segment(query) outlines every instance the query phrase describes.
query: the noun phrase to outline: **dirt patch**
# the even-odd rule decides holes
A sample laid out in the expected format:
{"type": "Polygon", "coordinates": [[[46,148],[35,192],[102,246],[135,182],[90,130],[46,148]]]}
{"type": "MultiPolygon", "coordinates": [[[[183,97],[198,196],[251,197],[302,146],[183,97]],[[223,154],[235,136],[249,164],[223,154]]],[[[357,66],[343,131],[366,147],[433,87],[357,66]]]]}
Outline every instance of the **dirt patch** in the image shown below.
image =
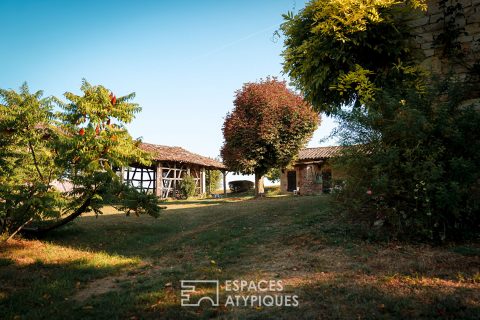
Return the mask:
{"type": "Polygon", "coordinates": [[[83,302],[91,297],[100,295],[104,294],[108,292],[114,291],[119,289],[119,283],[129,280],[131,278],[127,275],[116,276],[116,277],[112,276],[100,279],[95,280],[87,284],[87,286],[83,288],[75,294],[72,298],[73,301],[83,302]]]}
{"type": "MultiPolygon", "coordinates": [[[[137,282],[139,277],[146,277],[151,276],[165,268],[164,266],[149,264],[151,263],[144,263],[137,269],[127,271],[119,275],[102,278],[94,280],[88,283],[73,295],[71,299],[78,302],[83,302],[92,297],[97,296],[121,289],[122,285],[126,283],[133,284],[137,282]]],[[[80,282],[76,285],[80,286],[80,282]]]]}

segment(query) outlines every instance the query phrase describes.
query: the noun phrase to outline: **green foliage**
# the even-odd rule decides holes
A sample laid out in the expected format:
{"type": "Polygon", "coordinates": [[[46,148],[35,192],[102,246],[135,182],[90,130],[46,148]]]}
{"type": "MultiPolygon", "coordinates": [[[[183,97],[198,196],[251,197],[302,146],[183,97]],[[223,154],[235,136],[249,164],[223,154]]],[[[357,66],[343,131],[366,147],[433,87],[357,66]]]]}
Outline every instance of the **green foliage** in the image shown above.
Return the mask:
{"type": "Polygon", "coordinates": [[[230,191],[233,193],[245,192],[253,189],[254,188],[254,184],[252,181],[244,180],[234,180],[236,181],[231,181],[228,183],[230,191]]]}
{"type": "MultiPolygon", "coordinates": [[[[288,15],[282,29],[285,34],[284,69],[293,79],[297,87],[317,109],[333,115],[341,125],[335,133],[348,148],[336,163],[346,174],[345,186],[339,191],[339,198],[356,223],[364,222],[368,229],[374,227],[391,237],[410,236],[438,241],[471,235],[478,231],[480,206],[480,170],[479,137],[480,113],[463,103],[476,88],[467,81],[460,81],[453,75],[439,79],[423,70],[419,63],[424,59],[412,47],[414,36],[405,21],[418,9],[420,2],[402,4],[392,1],[345,0],[311,1],[297,16],[288,15]]],[[[445,27],[451,31],[438,40],[455,52],[458,42],[454,39],[462,34],[454,18],[461,15],[459,6],[446,6],[446,1],[439,1],[445,16],[445,27]]]]}
{"type": "Polygon", "coordinates": [[[190,174],[189,176],[188,174],[183,177],[181,182],[180,185],[180,191],[183,197],[188,199],[189,198],[194,196],[196,191],[196,184],[194,179],[190,174]]]}
{"type": "Polygon", "coordinates": [[[407,235],[439,241],[473,235],[479,224],[480,200],[480,135],[478,129],[480,125],[480,113],[471,106],[462,105],[464,95],[471,89],[463,83],[447,82],[437,87],[433,87],[426,93],[419,93],[414,86],[408,88],[384,89],[376,102],[382,105],[382,112],[353,112],[342,120],[339,133],[345,143],[352,145],[361,143],[362,148],[351,148],[344,157],[340,159],[340,166],[347,172],[348,182],[339,197],[347,208],[356,213],[357,221],[361,216],[368,225],[384,225],[391,236],[400,236],[407,235]],[[371,191],[371,195],[367,194],[367,190],[371,191]]]}
{"type": "Polygon", "coordinates": [[[220,183],[222,180],[222,172],[218,170],[211,170],[210,169],[209,174],[207,177],[207,183],[209,186],[211,192],[213,192],[219,188],[220,187],[220,183]]]}
{"type": "Polygon", "coordinates": [[[416,54],[411,45],[411,34],[406,22],[412,9],[425,9],[424,1],[410,1],[403,5],[393,0],[324,0],[309,2],[306,7],[296,15],[290,13],[284,16],[285,22],[280,26],[285,36],[284,63],[284,71],[290,76],[297,88],[301,89],[307,100],[311,102],[316,110],[336,115],[344,105],[354,105],[359,106],[375,99],[376,88],[396,81],[391,72],[399,61],[405,64],[411,64],[416,54]]]}
{"type": "Polygon", "coordinates": [[[158,217],[160,213],[160,208],[158,205],[158,199],[155,194],[139,191],[137,189],[129,187],[131,188],[123,191],[119,198],[121,199],[120,205],[116,207],[121,211],[129,215],[133,213],[137,216],[141,214],[148,214],[154,217],[158,217]]]}
{"type": "Polygon", "coordinates": [[[266,176],[270,181],[275,182],[279,182],[281,177],[281,169],[279,168],[272,168],[266,175],[266,176]]]}
{"type": "MultiPolygon", "coordinates": [[[[86,211],[101,213],[101,209],[107,198],[116,197],[119,201],[134,195],[141,196],[132,190],[118,190],[119,180],[114,169],[133,162],[145,164],[149,163],[148,155],[136,147],[139,142],[132,139],[125,128],[123,123],[129,123],[140,109],[137,104],[129,102],[135,94],[117,98],[108,90],[101,86],[92,86],[84,80],[81,89],[83,94],[80,96],[67,92],[65,96],[69,102],[64,102],[54,97],[42,98],[42,91],[31,94],[26,83],[18,91],[0,89],[0,232],[10,232],[29,220],[41,230],[47,230],[65,223],[86,211]],[[53,186],[59,183],[69,183],[73,189],[64,193],[53,186]],[[56,103],[58,112],[54,112],[53,107],[56,103]]],[[[157,215],[156,200],[150,199],[151,203],[141,202],[146,207],[134,206],[135,211],[157,215]]]]}

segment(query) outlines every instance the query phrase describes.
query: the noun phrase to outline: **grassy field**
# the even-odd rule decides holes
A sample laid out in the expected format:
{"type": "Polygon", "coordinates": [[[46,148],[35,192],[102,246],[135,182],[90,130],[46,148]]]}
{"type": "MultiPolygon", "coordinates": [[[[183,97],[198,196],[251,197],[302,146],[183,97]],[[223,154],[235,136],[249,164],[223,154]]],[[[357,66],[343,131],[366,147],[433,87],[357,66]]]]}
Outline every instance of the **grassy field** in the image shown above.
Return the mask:
{"type": "Polygon", "coordinates": [[[328,196],[312,197],[281,197],[260,199],[232,198],[221,200],[183,201],[170,202],[160,218],[142,217],[126,217],[113,211],[102,216],[84,216],[71,225],[40,240],[15,240],[0,247],[0,319],[195,319],[200,318],[283,319],[392,319],[423,318],[478,319],[480,315],[480,246],[475,244],[443,247],[394,243],[370,243],[357,237],[350,227],[340,223],[330,208],[328,196]],[[299,295],[299,307],[180,307],[180,283],[181,279],[209,279],[282,280],[285,285],[284,293],[299,295]]]}

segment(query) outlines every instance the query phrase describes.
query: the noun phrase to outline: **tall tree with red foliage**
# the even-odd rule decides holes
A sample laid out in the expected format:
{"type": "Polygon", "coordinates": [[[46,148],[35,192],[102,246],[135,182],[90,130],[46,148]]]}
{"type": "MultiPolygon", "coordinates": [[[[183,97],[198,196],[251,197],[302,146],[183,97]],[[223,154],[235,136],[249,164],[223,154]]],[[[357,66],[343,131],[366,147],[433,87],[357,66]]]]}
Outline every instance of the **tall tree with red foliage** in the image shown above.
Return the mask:
{"type": "Polygon", "coordinates": [[[319,116],[308,103],[303,100],[302,96],[287,88],[286,83],[273,78],[268,78],[257,83],[245,83],[242,88],[235,93],[234,110],[227,114],[223,127],[224,143],[221,150],[221,154],[224,162],[231,171],[244,174],[255,174],[255,192],[256,196],[263,194],[263,176],[274,168],[279,168],[287,166],[312,135],[319,123],[319,116]]]}

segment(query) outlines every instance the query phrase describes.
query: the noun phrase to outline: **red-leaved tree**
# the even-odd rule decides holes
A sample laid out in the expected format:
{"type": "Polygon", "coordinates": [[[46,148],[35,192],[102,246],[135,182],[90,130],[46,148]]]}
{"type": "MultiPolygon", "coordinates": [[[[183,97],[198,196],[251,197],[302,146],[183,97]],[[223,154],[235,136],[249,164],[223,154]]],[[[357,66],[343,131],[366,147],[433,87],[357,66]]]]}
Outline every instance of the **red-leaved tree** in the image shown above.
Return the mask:
{"type": "Polygon", "coordinates": [[[236,92],[233,111],[227,114],[223,127],[224,143],[221,150],[221,154],[224,162],[231,171],[244,174],[255,174],[255,192],[256,196],[263,193],[263,176],[274,168],[279,168],[287,166],[312,135],[319,123],[320,117],[301,96],[288,89],[285,82],[272,78],[268,78],[257,83],[245,83],[242,89],[236,92]]]}

